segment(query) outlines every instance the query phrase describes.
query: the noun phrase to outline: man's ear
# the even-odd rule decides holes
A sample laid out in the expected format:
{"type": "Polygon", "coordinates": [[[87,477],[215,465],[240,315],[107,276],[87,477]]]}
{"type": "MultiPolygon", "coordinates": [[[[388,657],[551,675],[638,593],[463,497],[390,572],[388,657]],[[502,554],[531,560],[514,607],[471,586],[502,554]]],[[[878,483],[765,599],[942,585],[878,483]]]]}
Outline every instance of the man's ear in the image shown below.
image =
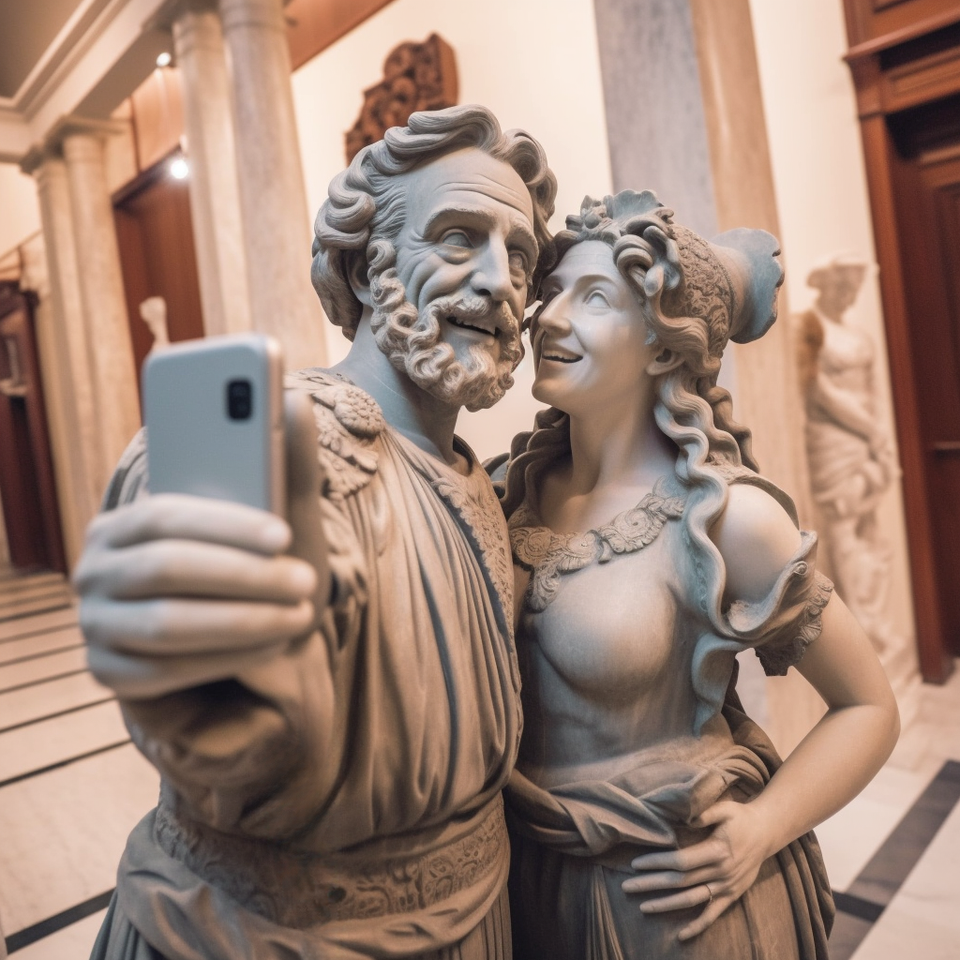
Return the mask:
{"type": "Polygon", "coordinates": [[[648,363],[646,367],[646,372],[651,376],[656,376],[668,373],[681,365],[683,361],[682,355],[668,348],[662,348],[653,360],[648,363]]]}
{"type": "Polygon", "coordinates": [[[354,252],[349,258],[347,265],[347,277],[354,294],[361,303],[366,306],[372,306],[372,301],[369,282],[367,276],[367,265],[366,258],[354,252]]]}

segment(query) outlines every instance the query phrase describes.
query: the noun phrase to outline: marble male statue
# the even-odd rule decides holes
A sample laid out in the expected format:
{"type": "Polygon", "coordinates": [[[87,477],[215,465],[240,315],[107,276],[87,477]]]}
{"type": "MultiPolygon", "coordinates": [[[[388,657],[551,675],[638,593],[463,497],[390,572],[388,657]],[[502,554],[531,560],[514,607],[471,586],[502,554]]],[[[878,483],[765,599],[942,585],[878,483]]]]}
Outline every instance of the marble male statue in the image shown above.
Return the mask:
{"type": "Polygon", "coordinates": [[[511,956],[504,886],[509,856],[500,793],[513,764],[520,732],[519,685],[512,639],[511,562],[503,520],[489,481],[472,453],[453,434],[458,411],[485,407],[500,398],[520,357],[519,329],[557,188],[539,145],[519,130],[503,134],[490,112],[475,106],[419,114],[361,153],[333,183],[317,219],[313,280],[328,314],[353,342],[346,360],[331,370],[309,369],[290,376],[291,405],[289,522],[231,503],[147,494],[142,438],[131,446],[115,476],[76,575],[92,671],[118,693],[133,740],[162,773],[161,802],[132,833],[119,870],[117,891],[93,956],[177,960],[402,957],[492,960],[511,956]],[[319,434],[320,498],[316,494],[317,441],[304,408],[310,405],[319,434]],[[328,547],[325,562],[310,532],[320,529],[328,547]]]}

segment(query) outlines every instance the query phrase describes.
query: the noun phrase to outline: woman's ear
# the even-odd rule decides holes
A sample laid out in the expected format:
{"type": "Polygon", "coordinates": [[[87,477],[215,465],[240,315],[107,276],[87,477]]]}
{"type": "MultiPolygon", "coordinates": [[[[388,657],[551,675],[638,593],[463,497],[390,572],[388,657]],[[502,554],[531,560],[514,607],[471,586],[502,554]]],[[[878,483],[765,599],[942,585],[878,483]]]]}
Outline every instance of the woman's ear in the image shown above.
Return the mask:
{"type": "Polygon", "coordinates": [[[669,372],[680,366],[682,362],[682,356],[678,353],[668,348],[662,348],[653,360],[648,363],[646,367],[646,372],[652,376],[658,376],[669,372]]]}
{"type": "Polygon", "coordinates": [[[347,275],[350,286],[357,299],[365,306],[372,306],[372,301],[369,282],[367,276],[367,266],[366,258],[355,252],[350,258],[347,268],[347,275]]]}

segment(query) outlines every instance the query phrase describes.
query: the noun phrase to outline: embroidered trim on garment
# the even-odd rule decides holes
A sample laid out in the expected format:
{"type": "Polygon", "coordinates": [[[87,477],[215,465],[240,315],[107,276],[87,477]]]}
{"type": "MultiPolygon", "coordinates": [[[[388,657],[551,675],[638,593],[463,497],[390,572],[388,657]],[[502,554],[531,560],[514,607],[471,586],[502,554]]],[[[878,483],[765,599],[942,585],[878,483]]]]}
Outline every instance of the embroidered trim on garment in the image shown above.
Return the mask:
{"type": "Polygon", "coordinates": [[[376,473],[378,462],[377,453],[373,446],[386,424],[378,403],[364,391],[348,382],[321,371],[301,372],[287,376],[288,385],[307,389],[314,400],[314,411],[324,473],[322,493],[334,501],[341,501],[366,486],[376,473]]]}
{"type": "Polygon", "coordinates": [[[418,851],[415,835],[409,838],[410,852],[381,859],[365,859],[360,852],[317,854],[287,850],[280,844],[222,834],[194,823],[179,821],[162,803],[157,807],[154,834],[160,848],[202,879],[227,893],[243,907],[279,925],[301,930],[322,923],[381,918],[393,915],[414,914],[443,902],[464,890],[494,881],[510,854],[502,800],[500,794],[471,816],[452,840],[418,851]]]}
{"type": "Polygon", "coordinates": [[[533,611],[540,612],[555,598],[559,588],[561,575],[577,571],[595,562],[606,563],[616,555],[636,552],[654,541],[668,519],[679,518],[683,513],[684,497],[667,497],[664,492],[663,478],[637,505],[619,514],[609,523],[584,533],[556,534],[541,524],[526,501],[511,516],[508,526],[514,557],[518,564],[532,572],[526,602],[533,611]]]}
{"type": "MultiPolygon", "coordinates": [[[[767,676],[785,676],[789,667],[797,664],[801,659],[807,647],[820,636],[822,628],[822,613],[834,589],[833,584],[827,577],[815,571],[813,588],[796,623],[796,633],[789,643],[775,646],[771,645],[756,648],[757,655],[767,676]]],[[[801,576],[807,573],[805,561],[802,565],[804,569],[796,572],[801,576]]]]}
{"type": "Polygon", "coordinates": [[[472,532],[505,610],[508,622],[513,623],[512,595],[513,591],[513,572],[511,558],[503,534],[503,517],[494,493],[486,483],[482,492],[475,484],[457,483],[441,477],[432,481],[433,487],[457,512],[462,520],[472,532]]]}

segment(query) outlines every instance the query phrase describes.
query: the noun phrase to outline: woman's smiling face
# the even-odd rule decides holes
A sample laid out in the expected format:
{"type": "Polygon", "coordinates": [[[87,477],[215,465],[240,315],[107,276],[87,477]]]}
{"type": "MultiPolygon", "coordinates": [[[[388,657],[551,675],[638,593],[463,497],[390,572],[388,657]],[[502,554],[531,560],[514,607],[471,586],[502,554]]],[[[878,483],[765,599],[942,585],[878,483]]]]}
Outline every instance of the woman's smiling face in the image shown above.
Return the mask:
{"type": "Polygon", "coordinates": [[[611,404],[626,405],[643,390],[647,366],[660,350],[651,340],[638,298],[614,264],[612,249],[603,242],[591,240],[573,245],[542,284],[542,303],[530,327],[536,376],[533,391],[535,398],[577,417],[611,404]]]}

